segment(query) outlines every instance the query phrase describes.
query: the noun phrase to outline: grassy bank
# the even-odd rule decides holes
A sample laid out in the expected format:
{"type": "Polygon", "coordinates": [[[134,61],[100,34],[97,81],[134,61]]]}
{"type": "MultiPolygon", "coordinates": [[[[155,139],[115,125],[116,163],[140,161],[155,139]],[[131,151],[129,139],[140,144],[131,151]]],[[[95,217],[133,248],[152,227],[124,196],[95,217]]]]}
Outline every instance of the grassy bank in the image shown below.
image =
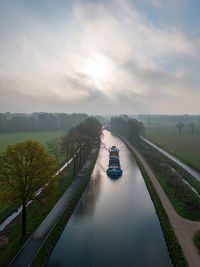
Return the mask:
{"type": "Polygon", "coordinates": [[[17,253],[22,246],[30,236],[34,232],[50,211],[74,179],[73,172],[73,163],[68,168],[66,168],[62,175],[59,176],[58,181],[58,185],[55,193],[51,200],[45,201],[41,200],[35,201],[27,208],[27,234],[25,238],[21,239],[21,215],[16,218],[2,233],[1,231],[1,236],[8,238],[8,243],[0,248],[0,267],[7,266],[8,264],[17,253]],[[37,216],[34,215],[37,214],[37,216]]]}
{"type": "Polygon", "coordinates": [[[31,264],[31,267],[35,267],[42,266],[48,258],[50,254],[57,242],[59,238],[62,233],[64,228],[72,214],[87,184],[92,172],[96,162],[96,160],[98,156],[98,152],[97,152],[92,162],[91,166],[86,175],[82,181],[73,198],[65,210],[63,214],[59,220],[56,224],[46,240],[43,245],[38,252],[36,256],[31,264]]]}
{"type": "Polygon", "coordinates": [[[171,167],[173,167],[176,171],[179,174],[193,187],[195,188],[199,195],[200,193],[200,182],[198,181],[191,175],[185,170],[177,164],[174,162],[170,160],[168,161],[171,163],[169,163],[171,167]]]}
{"type": "Polygon", "coordinates": [[[139,167],[147,187],[159,218],[160,222],[165,238],[170,254],[170,255],[175,266],[180,267],[188,266],[180,246],[176,238],[175,234],[171,225],[168,217],[162,205],[158,195],[149,177],[142,164],[139,160],[138,158],[131,148],[127,145],[127,146],[135,159],[139,167]]]}
{"type": "Polygon", "coordinates": [[[193,238],[195,245],[198,250],[198,251],[200,255],[200,232],[199,232],[195,234],[193,238]]]}
{"type": "Polygon", "coordinates": [[[187,128],[189,127],[184,127],[181,136],[178,132],[178,129],[174,126],[170,126],[166,127],[155,127],[147,128],[146,131],[146,137],[150,140],[178,158],[198,171],[200,171],[200,131],[199,129],[197,130],[193,133],[191,133],[191,129],[187,128]]]}
{"type": "MultiPolygon", "coordinates": [[[[2,201],[0,203],[0,224],[8,217],[20,207],[20,203],[17,201],[11,205],[10,203],[6,203],[2,201]]],[[[0,190],[0,195],[1,193],[1,188],[0,190]]]]}

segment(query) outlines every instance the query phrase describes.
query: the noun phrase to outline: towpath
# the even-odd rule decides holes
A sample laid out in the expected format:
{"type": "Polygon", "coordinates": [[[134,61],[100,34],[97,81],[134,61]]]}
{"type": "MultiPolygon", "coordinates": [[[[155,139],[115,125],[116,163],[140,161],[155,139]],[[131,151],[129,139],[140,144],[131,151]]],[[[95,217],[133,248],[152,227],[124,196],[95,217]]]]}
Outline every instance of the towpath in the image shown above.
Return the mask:
{"type": "Polygon", "coordinates": [[[157,179],[150,168],[148,164],[137,150],[127,141],[123,139],[131,148],[135,153],[143,165],[150,178],[155,189],[168,216],[171,224],[174,230],[175,234],[182,249],[184,255],[190,267],[199,267],[200,265],[200,256],[197,249],[194,244],[193,239],[194,234],[198,231],[200,230],[200,222],[188,220],[178,215],[175,210],[164,191],[160,185],[157,179]]]}
{"type": "Polygon", "coordinates": [[[98,149],[93,149],[88,159],[81,170],[68,188],[63,195],[40,225],[27,241],[15,257],[10,263],[9,266],[16,267],[28,267],[31,262],[39,249],[48,236],[51,230],[58,220],[63,213],[69,203],[72,199],[82,180],[89,169],[96,153],[98,149]]]}

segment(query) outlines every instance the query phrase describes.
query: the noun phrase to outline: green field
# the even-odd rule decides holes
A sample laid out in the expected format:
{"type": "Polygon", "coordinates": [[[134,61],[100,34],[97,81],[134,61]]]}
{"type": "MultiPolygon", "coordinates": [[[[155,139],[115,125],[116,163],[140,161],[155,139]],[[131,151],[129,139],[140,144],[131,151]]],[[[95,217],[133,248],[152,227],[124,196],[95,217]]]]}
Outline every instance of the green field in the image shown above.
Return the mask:
{"type": "Polygon", "coordinates": [[[174,126],[175,127],[157,127],[147,128],[146,131],[146,136],[147,138],[177,157],[181,160],[193,167],[199,171],[200,171],[200,133],[199,129],[197,132],[197,130],[193,133],[191,133],[191,130],[187,127],[183,128],[183,131],[181,135],[178,133],[178,129],[174,126]]]}
{"type": "Polygon", "coordinates": [[[46,146],[46,143],[54,137],[57,138],[61,137],[64,133],[63,131],[42,131],[40,132],[29,132],[11,133],[0,133],[0,152],[4,151],[9,144],[11,145],[28,140],[34,140],[38,141],[41,145],[46,146]]]}

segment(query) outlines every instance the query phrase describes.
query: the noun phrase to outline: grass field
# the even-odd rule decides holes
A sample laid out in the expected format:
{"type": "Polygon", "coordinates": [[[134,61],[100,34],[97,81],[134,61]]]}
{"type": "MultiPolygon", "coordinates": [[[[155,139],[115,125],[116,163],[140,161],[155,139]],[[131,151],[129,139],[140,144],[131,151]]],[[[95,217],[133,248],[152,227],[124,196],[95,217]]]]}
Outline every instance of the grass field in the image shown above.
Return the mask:
{"type": "Polygon", "coordinates": [[[64,133],[63,131],[42,131],[40,132],[29,132],[11,133],[0,133],[0,152],[4,151],[9,144],[11,145],[28,140],[34,140],[38,141],[41,145],[46,146],[46,143],[54,137],[57,138],[61,137],[64,133]]]}
{"type": "Polygon", "coordinates": [[[200,171],[200,130],[194,132],[196,133],[191,133],[191,130],[187,127],[183,128],[183,131],[181,135],[178,133],[178,129],[174,126],[174,127],[170,126],[172,127],[157,127],[147,128],[146,131],[146,137],[150,140],[162,147],[166,150],[180,159],[186,163],[187,163],[199,171],[200,171]]]}

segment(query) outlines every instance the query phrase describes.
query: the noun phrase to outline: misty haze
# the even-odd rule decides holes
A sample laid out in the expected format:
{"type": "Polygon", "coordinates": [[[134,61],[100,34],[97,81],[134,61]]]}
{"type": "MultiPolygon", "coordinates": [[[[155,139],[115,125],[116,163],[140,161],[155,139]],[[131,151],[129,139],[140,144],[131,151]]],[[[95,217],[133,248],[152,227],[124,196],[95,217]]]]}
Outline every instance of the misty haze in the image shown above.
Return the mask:
{"type": "Polygon", "coordinates": [[[200,14],[200,2],[196,0],[78,0],[74,1],[54,0],[0,0],[0,266],[19,267],[57,266],[68,267],[114,267],[118,266],[151,267],[155,266],[200,267],[200,115],[199,110],[200,88],[200,14]]]}

